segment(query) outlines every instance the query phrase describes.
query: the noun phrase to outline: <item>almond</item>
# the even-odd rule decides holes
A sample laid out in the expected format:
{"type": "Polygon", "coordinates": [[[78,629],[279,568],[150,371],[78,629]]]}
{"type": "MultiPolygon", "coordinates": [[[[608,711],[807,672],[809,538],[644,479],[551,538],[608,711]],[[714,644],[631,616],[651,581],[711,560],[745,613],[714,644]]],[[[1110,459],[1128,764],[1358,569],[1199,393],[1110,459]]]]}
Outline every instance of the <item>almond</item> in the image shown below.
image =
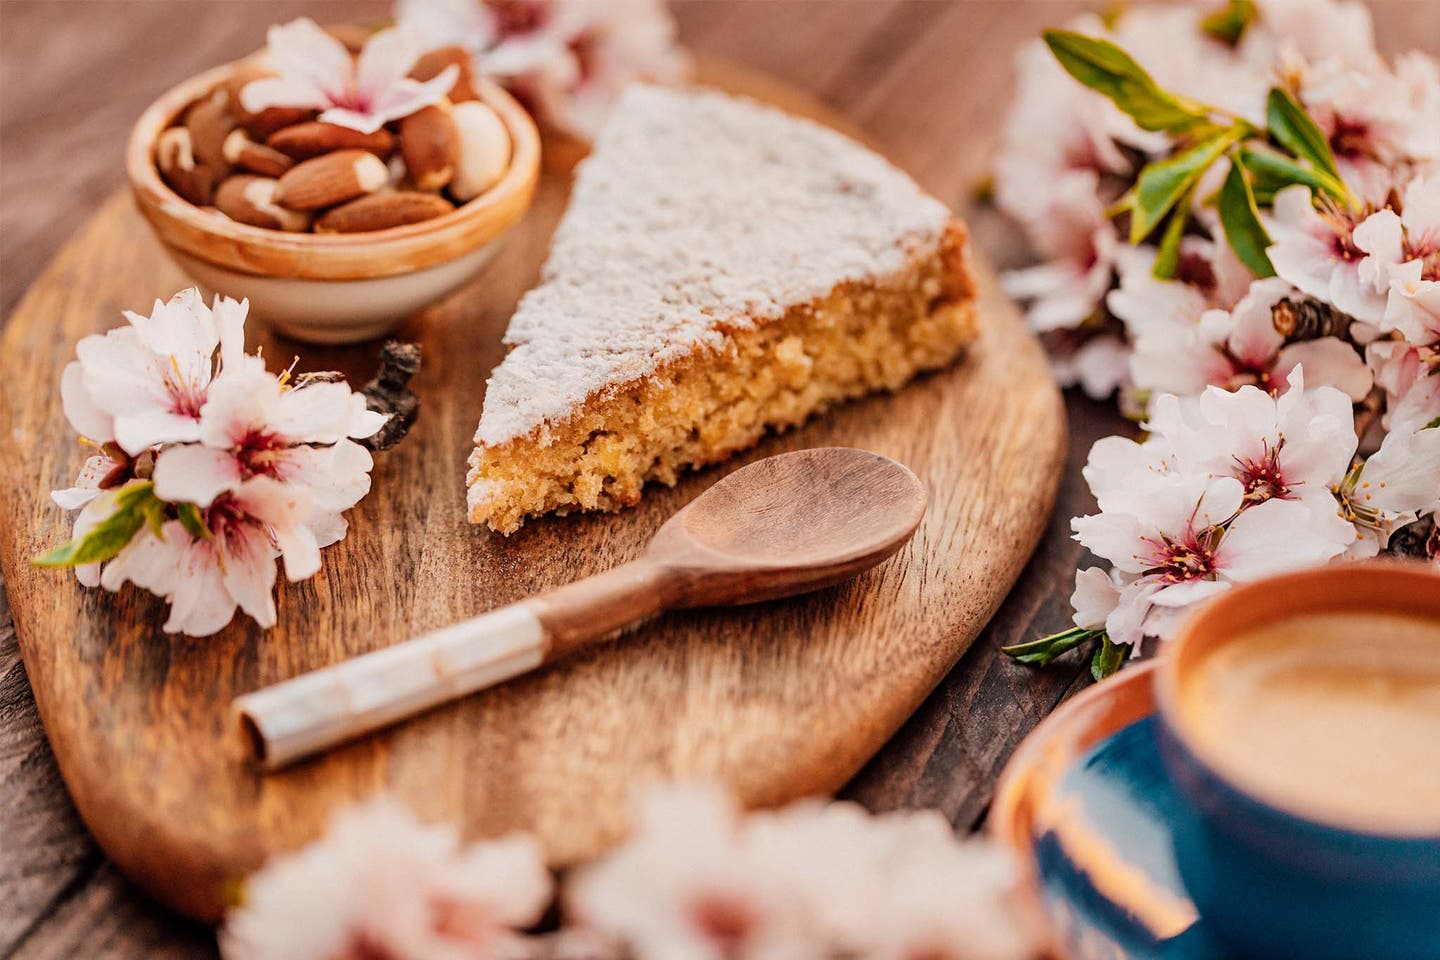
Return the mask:
{"type": "Polygon", "coordinates": [[[315,232],[334,233],[352,233],[380,230],[431,219],[453,210],[453,204],[436,194],[411,191],[398,191],[373,194],[336,207],[323,214],[315,223],[315,232]]]}
{"type": "Polygon", "coordinates": [[[438,76],[450,65],[458,67],[458,78],[449,92],[449,99],[455,103],[479,99],[474,86],[474,73],[471,56],[463,47],[449,46],[427,52],[417,60],[409,75],[413,79],[423,82],[431,80],[438,76]]]}
{"type": "Polygon", "coordinates": [[[445,187],[453,178],[459,152],[459,135],[447,100],[437,105],[426,107],[402,119],[399,126],[401,152],[408,171],[410,182],[419,190],[437,191],[445,187]]]}
{"type": "Polygon", "coordinates": [[[338,125],[315,121],[309,121],[285,127],[268,138],[268,145],[299,162],[342,149],[359,149],[367,151],[386,159],[394,150],[394,137],[383,128],[368,134],[338,125]]]}
{"type": "Polygon", "coordinates": [[[278,178],[294,165],[294,161],[286,155],[263,144],[254,143],[243,129],[237,128],[230,133],[224,144],[224,157],[230,165],[265,177],[278,178]]]}
{"type": "Polygon", "coordinates": [[[224,180],[216,192],[215,203],[220,212],[236,221],[258,227],[299,233],[308,229],[311,219],[309,214],[286,209],[273,202],[279,185],[274,179],[243,174],[237,174],[224,180]]]}
{"type": "Polygon", "coordinates": [[[213,168],[196,162],[190,132],[184,127],[172,127],[162,132],[156,141],[155,154],[156,165],[164,181],[178,194],[187,201],[198,206],[209,204],[217,176],[213,168]]]}
{"type": "Polygon", "coordinates": [[[363,150],[352,149],[337,151],[302,162],[281,176],[273,198],[275,203],[292,210],[314,210],[335,205],[375,191],[388,183],[389,172],[385,163],[374,155],[363,150]]]}
{"type": "Polygon", "coordinates": [[[186,111],[184,125],[190,134],[194,156],[197,161],[213,168],[218,173],[217,180],[228,173],[230,165],[224,154],[224,144],[231,131],[235,129],[236,122],[229,108],[229,94],[223,87],[212,92],[210,96],[191,105],[186,111]]]}
{"type": "Polygon", "coordinates": [[[512,148],[510,135],[499,115],[489,106],[478,100],[455,105],[452,115],[460,137],[459,159],[454,177],[448,191],[457,202],[465,203],[486,191],[502,178],[510,163],[512,148]]]}
{"type": "Polygon", "coordinates": [[[239,124],[258,142],[262,142],[281,128],[313,119],[317,113],[313,110],[289,107],[270,107],[258,112],[251,112],[244,107],[242,92],[245,86],[254,80],[276,75],[271,71],[252,63],[241,66],[227,78],[224,87],[229,96],[230,109],[239,124]]]}

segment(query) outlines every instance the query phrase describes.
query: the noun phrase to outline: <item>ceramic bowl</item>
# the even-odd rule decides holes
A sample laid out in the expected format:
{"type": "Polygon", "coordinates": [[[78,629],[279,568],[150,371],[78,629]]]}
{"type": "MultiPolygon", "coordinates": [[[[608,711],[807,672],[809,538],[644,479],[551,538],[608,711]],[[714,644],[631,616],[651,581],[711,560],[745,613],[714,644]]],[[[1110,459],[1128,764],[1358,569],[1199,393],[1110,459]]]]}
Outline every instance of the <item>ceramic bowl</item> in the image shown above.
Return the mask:
{"type": "Polygon", "coordinates": [[[1215,769],[1196,748],[1178,697],[1183,676],[1208,652],[1249,627],[1301,614],[1347,610],[1400,612],[1440,621],[1440,576],[1421,563],[1342,564],[1280,576],[1228,591],[1196,613],[1162,649],[1156,675],[1160,753],[1180,798],[1174,830],[1175,856],[1183,882],[1213,935],[1237,958],[1301,956],[1317,960],[1375,957],[1390,960],[1434,960],[1440,956],[1440,837],[1349,828],[1323,823],[1269,803],[1215,769]]]}
{"type": "Polygon", "coordinates": [[[198,285],[211,292],[250,300],[251,312],[291,337],[315,343],[351,343],[383,335],[409,315],[433,303],[465,284],[494,254],[501,239],[524,215],[533,197],[540,168],[540,139],[530,115],[508,94],[490,82],[478,85],[479,98],[496,110],[510,133],[513,148],[510,167],[496,186],[453,212],[424,222],[360,234],[289,233],[244,225],[186,202],[163,182],[153,160],[156,138],[188,105],[218,86],[241,63],[233,63],[200,74],[167,91],[144,112],[132,131],[126,155],[127,172],[140,210],[172,258],[198,285]]]}

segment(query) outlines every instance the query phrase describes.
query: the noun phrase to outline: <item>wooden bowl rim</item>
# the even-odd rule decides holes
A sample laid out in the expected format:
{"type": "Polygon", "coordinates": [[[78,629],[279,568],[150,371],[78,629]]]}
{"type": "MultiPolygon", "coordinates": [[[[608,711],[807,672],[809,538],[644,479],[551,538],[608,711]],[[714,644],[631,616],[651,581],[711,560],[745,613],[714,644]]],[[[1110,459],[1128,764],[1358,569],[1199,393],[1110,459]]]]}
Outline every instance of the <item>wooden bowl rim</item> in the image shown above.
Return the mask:
{"type": "Polygon", "coordinates": [[[497,111],[512,139],[512,161],[500,181],[484,193],[438,218],[383,230],[349,234],[294,233],[252,226],[214,215],[180,197],[162,179],[153,158],[156,139],[184,109],[258,57],[259,53],[209,69],[186,79],[163,93],[142,113],[132,129],[126,152],[126,168],[138,205],[164,242],[202,260],[247,274],[315,279],[366,279],[408,273],[447,262],[502,235],[527,211],[539,177],[541,142],[535,122],[514,97],[490,80],[476,78],[478,98],[497,111]],[[277,261],[293,261],[292,269],[277,269],[277,261]]]}

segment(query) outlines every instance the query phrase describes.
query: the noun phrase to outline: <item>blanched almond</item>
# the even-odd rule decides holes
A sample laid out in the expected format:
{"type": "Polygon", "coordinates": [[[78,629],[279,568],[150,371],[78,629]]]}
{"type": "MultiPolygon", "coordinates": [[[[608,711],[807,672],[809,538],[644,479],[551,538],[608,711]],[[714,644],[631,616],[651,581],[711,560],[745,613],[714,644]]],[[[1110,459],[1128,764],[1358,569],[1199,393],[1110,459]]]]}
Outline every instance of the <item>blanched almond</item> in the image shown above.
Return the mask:
{"type": "Polygon", "coordinates": [[[409,75],[413,79],[424,82],[439,76],[446,68],[455,65],[459,76],[449,92],[449,99],[454,103],[479,99],[474,87],[474,74],[471,55],[462,47],[450,46],[428,51],[417,60],[409,75]]]}
{"type": "Polygon", "coordinates": [[[345,127],[317,121],[308,121],[283,128],[268,138],[268,145],[299,162],[342,149],[363,149],[385,159],[393,152],[395,138],[383,128],[367,134],[345,127]]]}
{"type": "Polygon", "coordinates": [[[472,101],[455,105],[452,113],[460,138],[459,158],[454,178],[449,187],[450,194],[459,203],[467,202],[489,189],[502,178],[510,163],[512,148],[510,136],[502,120],[492,108],[480,101],[472,101]]]}
{"type": "Polygon", "coordinates": [[[350,233],[378,230],[424,221],[454,210],[450,202],[435,194],[412,191],[388,191],[370,195],[333,208],[322,215],[315,221],[315,232],[350,233]]]}
{"type": "Polygon", "coordinates": [[[294,165],[294,161],[284,154],[265,145],[254,142],[243,129],[237,128],[230,133],[224,144],[224,157],[231,165],[253,173],[272,178],[279,177],[294,165]]]}
{"type": "Polygon", "coordinates": [[[273,199],[275,203],[292,210],[315,210],[335,205],[375,191],[388,183],[389,173],[386,163],[369,152],[351,149],[338,151],[308,160],[292,168],[280,177],[273,199]]]}
{"type": "Polygon", "coordinates": [[[190,133],[185,127],[172,127],[163,131],[157,139],[155,150],[156,166],[163,180],[178,194],[187,201],[198,206],[209,204],[216,179],[215,171],[207,165],[196,163],[190,133]]]}
{"type": "Polygon", "coordinates": [[[459,135],[447,100],[439,104],[426,107],[402,119],[399,126],[401,152],[406,165],[410,181],[418,190],[437,191],[445,187],[454,176],[459,150],[459,135]]]}
{"type": "Polygon", "coordinates": [[[308,229],[311,218],[309,214],[286,209],[276,204],[274,198],[278,185],[277,180],[245,174],[238,174],[225,179],[216,192],[215,205],[222,213],[236,221],[258,227],[299,233],[308,229]]]}

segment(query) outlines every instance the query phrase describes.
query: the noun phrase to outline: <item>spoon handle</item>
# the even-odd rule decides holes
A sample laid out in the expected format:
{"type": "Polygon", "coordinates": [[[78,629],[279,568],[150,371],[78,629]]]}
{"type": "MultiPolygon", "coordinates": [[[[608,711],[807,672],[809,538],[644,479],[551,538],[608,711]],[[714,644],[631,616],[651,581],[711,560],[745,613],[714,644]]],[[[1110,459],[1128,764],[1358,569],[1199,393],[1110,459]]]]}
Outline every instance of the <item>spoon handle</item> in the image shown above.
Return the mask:
{"type": "Polygon", "coordinates": [[[662,568],[643,559],[485,614],[331,666],[315,670],[237,698],[234,704],[255,756],[266,770],[273,770],[447,702],[494,685],[559,658],[665,609],[662,568]]]}

